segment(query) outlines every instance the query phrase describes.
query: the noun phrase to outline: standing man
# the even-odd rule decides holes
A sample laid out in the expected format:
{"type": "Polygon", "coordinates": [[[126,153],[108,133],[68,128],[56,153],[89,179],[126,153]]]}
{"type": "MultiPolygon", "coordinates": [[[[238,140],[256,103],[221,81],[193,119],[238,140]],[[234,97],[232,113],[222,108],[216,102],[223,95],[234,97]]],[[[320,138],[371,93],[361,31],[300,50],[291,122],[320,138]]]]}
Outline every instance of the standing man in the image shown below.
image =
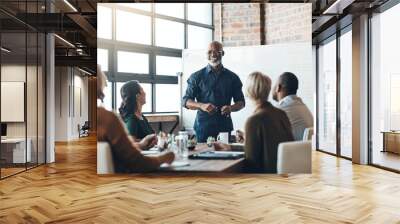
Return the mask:
{"type": "Polygon", "coordinates": [[[277,107],[282,110],[286,112],[292,127],[293,135],[296,141],[302,140],[303,138],[304,130],[307,128],[313,127],[313,117],[310,111],[300,98],[296,95],[297,93],[299,83],[297,77],[293,73],[289,72],[285,72],[278,77],[278,81],[273,89],[273,99],[278,102],[277,107]]]}
{"type": "Polygon", "coordinates": [[[216,138],[220,132],[231,132],[233,129],[232,119],[229,113],[241,110],[245,105],[244,96],[242,90],[242,82],[236,74],[229,70],[223,67],[221,62],[224,55],[222,44],[216,41],[214,41],[209,44],[207,53],[208,57],[208,65],[200,70],[191,75],[187,82],[188,84],[183,100],[183,106],[192,110],[198,110],[194,126],[195,131],[199,142],[206,142],[209,136],[216,138]],[[233,98],[234,103],[231,104],[233,98]]]}

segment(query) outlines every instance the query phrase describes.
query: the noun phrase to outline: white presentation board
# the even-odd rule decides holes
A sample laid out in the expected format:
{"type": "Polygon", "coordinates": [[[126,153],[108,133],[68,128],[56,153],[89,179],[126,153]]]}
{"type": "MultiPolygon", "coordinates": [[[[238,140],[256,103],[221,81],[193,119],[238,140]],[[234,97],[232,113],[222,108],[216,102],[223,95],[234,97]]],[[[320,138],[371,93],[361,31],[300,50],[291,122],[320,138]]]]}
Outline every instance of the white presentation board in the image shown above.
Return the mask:
{"type": "Polygon", "coordinates": [[[1,82],[1,122],[24,122],[24,99],[25,93],[24,82],[1,82]]]}
{"type": "MultiPolygon", "coordinates": [[[[314,111],[315,78],[312,66],[312,47],[311,42],[308,43],[283,44],[255,46],[229,47],[224,47],[225,55],[223,58],[223,66],[236,73],[242,81],[243,85],[243,93],[248,74],[255,71],[259,71],[267,75],[271,78],[274,85],[279,75],[287,71],[294,73],[299,78],[299,84],[298,97],[299,95],[312,112],[314,111]]],[[[186,92],[187,80],[192,73],[207,65],[206,50],[202,50],[184,50],[182,55],[183,59],[183,75],[181,81],[182,95],[186,92]]],[[[246,96],[246,107],[240,111],[232,113],[234,129],[244,129],[245,120],[254,112],[254,105],[251,105],[250,101],[246,96]]],[[[196,111],[186,109],[182,107],[181,116],[182,126],[188,128],[193,127],[196,111]]],[[[269,100],[272,102],[272,93],[269,100]]]]}

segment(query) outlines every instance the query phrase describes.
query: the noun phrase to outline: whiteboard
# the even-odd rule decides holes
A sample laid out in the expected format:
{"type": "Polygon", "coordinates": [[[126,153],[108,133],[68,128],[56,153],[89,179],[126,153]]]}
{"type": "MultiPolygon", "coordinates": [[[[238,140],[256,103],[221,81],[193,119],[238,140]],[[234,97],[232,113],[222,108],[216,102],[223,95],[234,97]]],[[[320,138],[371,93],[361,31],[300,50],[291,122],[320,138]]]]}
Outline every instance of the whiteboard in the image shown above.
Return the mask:
{"type": "MultiPolygon", "coordinates": [[[[294,73],[299,78],[299,85],[298,96],[301,97],[310,110],[314,111],[315,78],[312,65],[312,47],[311,42],[302,42],[300,43],[253,46],[231,47],[224,47],[225,55],[222,62],[225,67],[238,75],[243,83],[243,91],[245,94],[246,78],[252,72],[259,71],[269,76],[272,80],[272,85],[274,85],[279,75],[286,71],[294,73]]],[[[187,80],[193,72],[197,71],[207,65],[206,50],[193,50],[187,49],[183,51],[183,73],[181,81],[181,93],[184,94],[187,87],[187,80]]],[[[244,129],[244,125],[246,120],[253,112],[255,108],[246,96],[246,104],[245,108],[238,112],[233,112],[231,116],[233,121],[234,129],[244,129]]],[[[193,127],[196,111],[186,109],[182,107],[181,114],[181,123],[183,127],[188,128],[193,127]]],[[[273,104],[277,104],[272,99],[272,92],[269,99],[273,104]]]]}
{"type": "Polygon", "coordinates": [[[1,122],[24,122],[24,116],[25,86],[25,82],[1,82],[1,122]]]}

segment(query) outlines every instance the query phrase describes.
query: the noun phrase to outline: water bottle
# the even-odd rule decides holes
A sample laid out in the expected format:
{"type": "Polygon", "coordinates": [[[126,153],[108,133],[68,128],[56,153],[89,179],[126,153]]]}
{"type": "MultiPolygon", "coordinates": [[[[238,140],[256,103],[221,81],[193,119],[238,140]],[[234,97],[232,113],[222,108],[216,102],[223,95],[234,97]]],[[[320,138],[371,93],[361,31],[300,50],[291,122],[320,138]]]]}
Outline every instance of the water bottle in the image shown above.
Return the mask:
{"type": "Polygon", "coordinates": [[[187,146],[188,140],[188,133],[185,131],[180,131],[177,139],[177,142],[179,150],[180,158],[182,161],[186,161],[188,158],[188,150],[187,146]]]}

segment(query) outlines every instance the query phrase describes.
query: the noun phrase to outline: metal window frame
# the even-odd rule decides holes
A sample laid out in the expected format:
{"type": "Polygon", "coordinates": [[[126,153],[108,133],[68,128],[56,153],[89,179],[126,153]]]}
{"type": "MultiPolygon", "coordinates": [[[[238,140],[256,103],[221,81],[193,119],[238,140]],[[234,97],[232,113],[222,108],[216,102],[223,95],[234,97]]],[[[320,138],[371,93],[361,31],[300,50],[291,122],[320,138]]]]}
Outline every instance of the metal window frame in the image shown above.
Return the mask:
{"type": "MultiPolygon", "coordinates": [[[[116,86],[116,82],[125,82],[133,79],[143,83],[147,83],[151,84],[152,93],[151,112],[149,113],[177,113],[180,111],[156,111],[156,92],[157,84],[174,84],[178,85],[178,76],[174,74],[168,75],[156,75],[156,56],[164,56],[181,58],[183,50],[156,46],[155,41],[156,32],[155,27],[155,19],[162,19],[170,21],[182,23],[184,26],[184,50],[188,47],[188,25],[210,29],[212,32],[212,40],[214,37],[214,20],[211,25],[188,20],[188,3],[184,3],[184,17],[180,18],[159,14],[155,10],[155,4],[151,2],[151,10],[149,11],[139,9],[131,8],[116,4],[104,4],[104,7],[111,8],[112,10],[112,38],[110,39],[98,38],[98,48],[104,49],[108,51],[108,71],[106,73],[111,84],[112,94],[111,100],[113,109],[117,109],[116,100],[117,99],[116,86]],[[118,10],[151,17],[151,45],[140,44],[116,40],[116,16],[117,10],[118,10]],[[149,55],[149,74],[127,73],[118,72],[118,59],[117,55],[119,51],[123,51],[135,53],[144,53],[149,55]]],[[[211,2],[211,13],[212,19],[214,14],[214,6],[211,2]]]]}
{"type": "MultiPolygon", "coordinates": [[[[341,111],[340,105],[341,101],[340,87],[341,77],[341,67],[340,60],[341,62],[340,48],[341,36],[348,32],[352,30],[351,23],[347,22],[344,27],[336,26],[336,30],[333,34],[330,30],[331,34],[330,35],[324,34],[324,39],[320,40],[316,45],[316,104],[317,108],[316,113],[316,150],[331,155],[346,159],[351,161],[352,158],[342,155],[341,144],[341,119],[340,115],[341,111]],[[319,139],[319,116],[320,118],[319,109],[319,98],[321,89],[319,85],[319,61],[320,63],[319,48],[322,46],[332,41],[336,41],[335,61],[336,67],[336,103],[335,113],[336,113],[335,120],[336,118],[336,152],[334,153],[325,150],[320,148],[319,139]]],[[[349,17],[345,19],[346,21],[349,17]]]]}

